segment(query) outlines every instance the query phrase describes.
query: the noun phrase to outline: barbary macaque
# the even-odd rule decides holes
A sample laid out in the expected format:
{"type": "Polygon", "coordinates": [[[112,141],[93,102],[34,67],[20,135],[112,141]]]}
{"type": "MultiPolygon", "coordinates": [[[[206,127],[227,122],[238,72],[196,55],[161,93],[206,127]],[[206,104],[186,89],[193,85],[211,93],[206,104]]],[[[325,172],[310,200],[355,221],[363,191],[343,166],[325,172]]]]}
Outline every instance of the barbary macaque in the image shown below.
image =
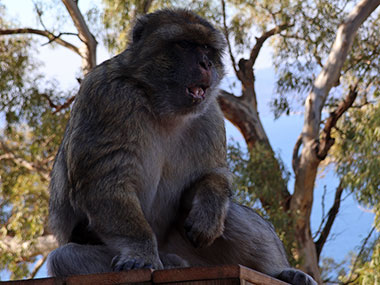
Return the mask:
{"type": "Polygon", "coordinates": [[[224,74],[222,58],[225,41],[221,33],[208,22],[190,11],[181,9],[165,9],[140,17],[132,30],[131,42],[125,51],[94,68],[84,79],[76,98],[63,140],[57,155],[51,176],[50,193],[50,225],[61,246],[49,255],[48,268],[52,277],[147,268],[160,269],[181,266],[199,266],[229,264],[240,264],[294,284],[317,284],[310,276],[289,266],[283,246],[272,226],[252,210],[231,201],[231,175],[226,164],[226,142],[223,116],[217,103],[218,85],[224,74]]]}

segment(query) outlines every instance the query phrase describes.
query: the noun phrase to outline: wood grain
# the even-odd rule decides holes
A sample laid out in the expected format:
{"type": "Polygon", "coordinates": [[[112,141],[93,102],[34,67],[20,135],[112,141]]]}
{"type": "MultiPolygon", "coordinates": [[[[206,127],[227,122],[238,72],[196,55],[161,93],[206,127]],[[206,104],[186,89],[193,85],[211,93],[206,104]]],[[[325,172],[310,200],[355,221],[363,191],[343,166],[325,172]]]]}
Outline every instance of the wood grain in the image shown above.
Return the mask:
{"type": "Polygon", "coordinates": [[[153,270],[149,269],[142,269],[138,270],[132,270],[124,272],[116,272],[99,274],[85,275],[80,275],[68,277],[66,280],[66,285],[89,285],[87,284],[96,285],[100,285],[123,284],[131,284],[136,283],[151,284],[152,278],[152,274],[153,270]]]}
{"type": "Polygon", "coordinates": [[[149,269],[133,270],[125,272],[116,272],[99,274],[70,276],[66,278],[52,278],[36,279],[13,281],[0,282],[1,285],[85,285],[89,284],[94,285],[108,285],[129,284],[148,285],[152,284],[167,285],[234,285],[284,285],[289,284],[243,266],[237,265],[224,265],[226,266],[202,267],[195,267],[160,270],[153,271],[149,269]]]}
{"type": "Polygon", "coordinates": [[[217,280],[229,279],[231,280],[235,279],[240,281],[240,285],[243,281],[255,284],[264,284],[283,285],[288,284],[246,267],[238,265],[225,265],[227,266],[205,267],[199,267],[183,268],[163,270],[158,270],[153,272],[153,283],[172,283],[177,282],[192,281],[192,284],[195,284],[194,281],[217,280]]]}

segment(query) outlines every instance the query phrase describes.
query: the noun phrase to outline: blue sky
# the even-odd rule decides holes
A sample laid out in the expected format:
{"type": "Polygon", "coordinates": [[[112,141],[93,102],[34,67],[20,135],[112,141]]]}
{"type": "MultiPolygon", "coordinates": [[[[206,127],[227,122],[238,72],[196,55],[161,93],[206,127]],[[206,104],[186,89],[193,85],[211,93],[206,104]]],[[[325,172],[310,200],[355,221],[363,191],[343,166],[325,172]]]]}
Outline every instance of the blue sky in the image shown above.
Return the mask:
{"type": "MultiPolygon", "coordinates": [[[[259,111],[264,126],[274,150],[280,154],[288,169],[292,173],[291,163],[292,150],[297,138],[301,131],[303,123],[303,116],[295,114],[275,120],[269,109],[269,101],[273,96],[275,77],[269,48],[264,44],[264,52],[260,54],[255,69],[259,111]]],[[[373,220],[373,214],[367,210],[359,207],[350,196],[342,202],[340,211],[322,255],[334,257],[338,261],[343,259],[349,251],[355,249],[370,230],[373,220]]],[[[59,47],[53,49],[48,46],[40,46],[38,58],[44,63],[39,70],[59,83],[62,88],[78,87],[76,79],[80,69],[81,58],[70,51],[59,47]]],[[[314,196],[314,204],[312,214],[312,230],[314,231],[318,228],[321,218],[321,204],[323,189],[327,188],[326,203],[326,213],[332,204],[335,190],[338,184],[338,180],[331,169],[318,178],[314,196]]],[[[36,27],[34,18],[32,0],[6,0],[2,2],[8,7],[8,13],[15,17],[22,25],[36,27]]],[[[242,137],[238,130],[227,122],[227,137],[243,143],[242,137]]],[[[109,56],[101,45],[98,50],[98,63],[106,60],[109,56]]],[[[233,80],[232,74],[228,74],[227,78],[223,84],[225,86],[233,80]]],[[[46,269],[42,269],[38,277],[46,277],[46,269]]],[[[85,6],[91,1],[81,0],[81,4],[85,6]]],[[[291,190],[295,179],[291,179],[289,189],[291,190]]],[[[40,43],[47,43],[45,39],[40,38],[40,43]]]]}

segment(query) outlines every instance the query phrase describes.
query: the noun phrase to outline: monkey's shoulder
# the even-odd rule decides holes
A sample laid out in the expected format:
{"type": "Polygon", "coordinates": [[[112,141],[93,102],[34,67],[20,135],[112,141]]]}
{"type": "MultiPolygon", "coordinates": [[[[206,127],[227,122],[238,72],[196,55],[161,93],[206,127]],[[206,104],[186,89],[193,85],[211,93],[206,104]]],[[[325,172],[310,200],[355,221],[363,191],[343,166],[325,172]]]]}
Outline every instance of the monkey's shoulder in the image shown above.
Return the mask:
{"type": "Polygon", "coordinates": [[[132,71],[128,69],[125,65],[120,62],[120,58],[117,56],[110,59],[97,66],[90,72],[86,76],[81,85],[77,98],[78,101],[85,101],[86,104],[99,104],[103,106],[107,105],[118,107],[126,107],[130,104],[134,105],[134,103],[146,104],[146,98],[144,89],[133,79],[132,71]]]}
{"type": "Polygon", "coordinates": [[[105,126],[109,125],[120,126],[119,124],[124,124],[129,120],[139,120],[141,116],[149,116],[153,114],[143,89],[136,86],[135,82],[124,76],[110,76],[109,73],[116,72],[109,68],[107,63],[98,67],[92,72],[88,74],[82,84],[75,101],[72,112],[72,117],[79,117],[73,121],[79,124],[83,121],[88,122],[85,124],[101,124],[105,126]]]}

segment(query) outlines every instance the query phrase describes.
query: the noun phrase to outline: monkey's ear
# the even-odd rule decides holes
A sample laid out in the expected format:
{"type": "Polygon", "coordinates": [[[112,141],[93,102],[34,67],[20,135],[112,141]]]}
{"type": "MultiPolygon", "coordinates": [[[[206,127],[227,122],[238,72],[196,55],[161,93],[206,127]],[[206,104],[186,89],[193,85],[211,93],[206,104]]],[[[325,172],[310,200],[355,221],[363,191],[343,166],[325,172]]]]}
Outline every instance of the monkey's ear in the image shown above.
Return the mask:
{"type": "Polygon", "coordinates": [[[143,17],[138,18],[133,29],[132,34],[132,39],[133,43],[137,43],[142,37],[145,27],[146,24],[148,20],[146,16],[141,16],[143,17]]]}

